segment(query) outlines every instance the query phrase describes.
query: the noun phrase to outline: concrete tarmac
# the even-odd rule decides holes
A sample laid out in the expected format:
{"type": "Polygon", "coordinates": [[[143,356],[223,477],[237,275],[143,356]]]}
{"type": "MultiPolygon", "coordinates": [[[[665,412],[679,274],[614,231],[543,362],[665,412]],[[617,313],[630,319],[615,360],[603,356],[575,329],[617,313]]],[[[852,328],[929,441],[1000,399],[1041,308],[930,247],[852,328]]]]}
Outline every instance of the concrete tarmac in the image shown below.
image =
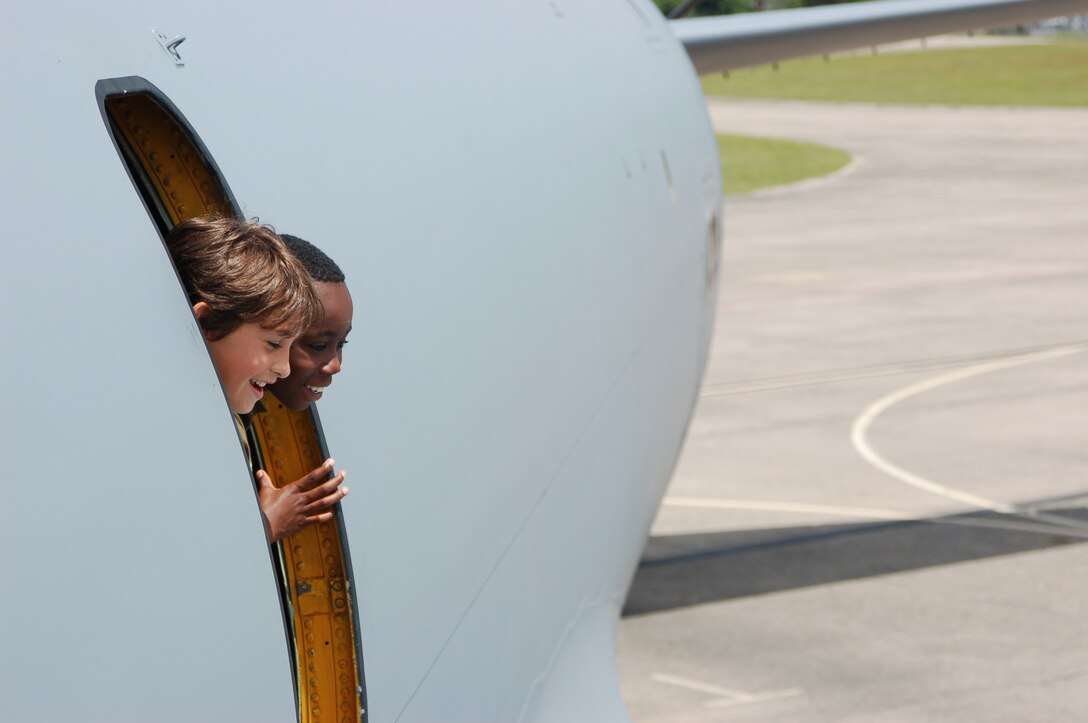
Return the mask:
{"type": "Polygon", "coordinates": [[[617,660],[625,699],[636,723],[727,721],[863,721],[867,723],[930,721],[1071,721],[1088,719],[1088,298],[1088,110],[919,107],[711,100],[710,111],[718,131],[810,141],[843,148],[855,156],[852,166],[828,179],[728,199],[716,333],[699,402],[681,457],[628,597],[617,640],[617,660]]]}

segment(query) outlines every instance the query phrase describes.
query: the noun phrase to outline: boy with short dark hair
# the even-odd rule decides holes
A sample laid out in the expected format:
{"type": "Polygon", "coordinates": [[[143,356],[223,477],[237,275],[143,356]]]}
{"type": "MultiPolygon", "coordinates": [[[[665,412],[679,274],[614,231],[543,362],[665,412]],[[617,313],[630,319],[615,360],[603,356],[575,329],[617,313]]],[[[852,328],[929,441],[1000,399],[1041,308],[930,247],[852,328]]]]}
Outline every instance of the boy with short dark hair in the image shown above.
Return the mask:
{"type": "MultiPolygon", "coordinates": [[[[310,275],[322,309],[318,317],[292,344],[290,352],[291,374],[273,383],[271,391],[284,406],[297,412],[305,410],[321,397],[341,368],[343,349],[352,326],[353,305],[342,270],[332,259],[311,243],[295,236],[284,234],[280,237],[310,275]]],[[[327,484],[316,491],[318,480],[309,476],[280,488],[275,487],[266,474],[260,471],[257,475],[259,496],[273,541],[281,539],[310,525],[331,518],[333,505],[349,493],[346,485],[324,494],[327,484]]]]}

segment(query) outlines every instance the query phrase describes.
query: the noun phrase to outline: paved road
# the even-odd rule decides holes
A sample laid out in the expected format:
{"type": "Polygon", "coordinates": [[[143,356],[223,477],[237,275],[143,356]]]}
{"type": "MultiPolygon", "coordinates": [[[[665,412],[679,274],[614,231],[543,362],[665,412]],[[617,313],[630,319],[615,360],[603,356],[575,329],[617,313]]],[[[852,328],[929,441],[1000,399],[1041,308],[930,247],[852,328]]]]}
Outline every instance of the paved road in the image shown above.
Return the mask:
{"type": "Polygon", "coordinates": [[[616,654],[625,698],[636,723],[704,721],[1067,721],[1088,719],[1088,463],[1088,115],[1087,111],[868,106],[731,100],[710,103],[719,130],[819,142],[850,150],[857,162],[834,179],[729,199],[715,342],[693,424],[620,624],[616,654]]]}

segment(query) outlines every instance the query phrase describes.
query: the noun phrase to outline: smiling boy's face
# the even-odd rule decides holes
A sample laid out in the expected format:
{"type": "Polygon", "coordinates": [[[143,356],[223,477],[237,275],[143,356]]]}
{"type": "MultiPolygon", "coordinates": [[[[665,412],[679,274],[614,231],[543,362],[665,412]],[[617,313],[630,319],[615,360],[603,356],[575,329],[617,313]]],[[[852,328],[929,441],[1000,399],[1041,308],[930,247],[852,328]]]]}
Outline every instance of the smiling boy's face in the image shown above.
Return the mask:
{"type": "MultiPolygon", "coordinates": [[[[218,372],[232,412],[239,414],[248,414],[263,395],[265,387],[290,374],[290,346],[294,338],[252,322],[242,324],[226,335],[217,339],[208,339],[208,347],[218,372]]],[[[206,311],[208,305],[201,303],[193,307],[199,319],[206,311]]]]}
{"type": "Polygon", "coordinates": [[[324,312],[315,325],[303,332],[290,348],[290,376],[276,382],[272,388],[273,393],[287,407],[296,411],[304,410],[321,397],[325,388],[331,385],[333,376],[340,371],[344,346],[352,326],[353,307],[351,297],[344,282],[315,282],[314,286],[324,312]]]}

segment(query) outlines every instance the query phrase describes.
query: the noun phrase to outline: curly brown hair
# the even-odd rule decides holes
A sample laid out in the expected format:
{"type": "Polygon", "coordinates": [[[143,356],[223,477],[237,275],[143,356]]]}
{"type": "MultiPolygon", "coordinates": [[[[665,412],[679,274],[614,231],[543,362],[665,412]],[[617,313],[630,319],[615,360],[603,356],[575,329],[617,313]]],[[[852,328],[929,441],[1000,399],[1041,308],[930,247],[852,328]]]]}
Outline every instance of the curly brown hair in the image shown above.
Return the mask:
{"type": "Polygon", "coordinates": [[[191,306],[204,301],[212,310],[200,319],[203,330],[212,340],[223,338],[244,323],[255,323],[289,337],[295,337],[315,322],[320,313],[320,304],[309,274],[271,227],[255,222],[223,217],[198,217],[181,222],[167,235],[165,242],[180,276],[191,306]]]}

